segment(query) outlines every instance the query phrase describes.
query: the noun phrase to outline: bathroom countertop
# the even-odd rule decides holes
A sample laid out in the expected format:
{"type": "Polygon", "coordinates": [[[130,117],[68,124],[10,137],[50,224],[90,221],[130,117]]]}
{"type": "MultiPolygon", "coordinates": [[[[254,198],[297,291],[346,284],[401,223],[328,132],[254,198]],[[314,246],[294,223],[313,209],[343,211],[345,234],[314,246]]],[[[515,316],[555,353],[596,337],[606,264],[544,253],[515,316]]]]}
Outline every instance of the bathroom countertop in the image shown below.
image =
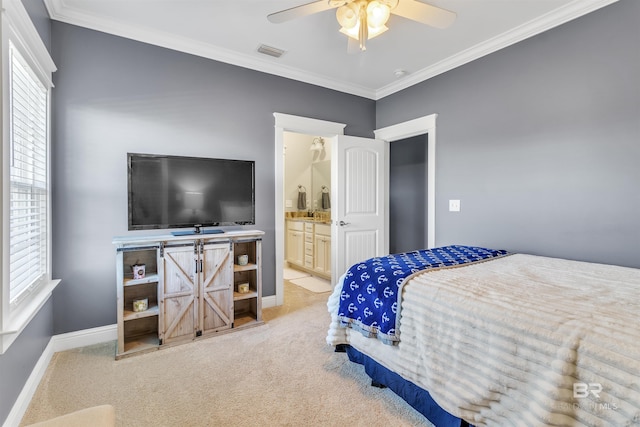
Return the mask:
{"type": "Polygon", "coordinates": [[[310,217],[291,217],[287,218],[284,218],[289,221],[302,222],[314,223],[323,224],[331,224],[331,220],[329,219],[322,219],[310,217]]]}

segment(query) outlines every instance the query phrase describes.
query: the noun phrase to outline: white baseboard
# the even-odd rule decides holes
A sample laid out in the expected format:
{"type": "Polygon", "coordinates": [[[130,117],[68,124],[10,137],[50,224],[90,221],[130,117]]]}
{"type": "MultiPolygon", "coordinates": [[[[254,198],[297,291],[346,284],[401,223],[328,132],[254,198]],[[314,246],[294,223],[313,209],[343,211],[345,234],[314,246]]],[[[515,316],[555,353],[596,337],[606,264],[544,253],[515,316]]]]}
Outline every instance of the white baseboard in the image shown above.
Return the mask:
{"type": "Polygon", "coordinates": [[[53,336],[34,367],[22,390],[13,406],[11,411],[3,424],[3,427],[18,427],[41,381],[54,354],[58,352],[114,340],[117,340],[117,324],[100,327],[57,335],[53,336]]]}
{"type": "Polygon", "coordinates": [[[273,307],[277,306],[277,300],[275,295],[271,295],[273,296],[262,297],[262,309],[266,308],[273,307]]]}
{"type": "Polygon", "coordinates": [[[53,349],[52,338],[40,357],[25,384],[22,390],[12,408],[7,418],[3,424],[3,427],[17,427],[22,419],[41,380],[45,373],[51,359],[54,353],[53,349]]]}
{"type": "Polygon", "coordinates": [[[117,340],[117,324],[105,326],[56,335],[52,337],[51,341],[54,344],[53,353],[96,344],[104,342],[117,340]]]}

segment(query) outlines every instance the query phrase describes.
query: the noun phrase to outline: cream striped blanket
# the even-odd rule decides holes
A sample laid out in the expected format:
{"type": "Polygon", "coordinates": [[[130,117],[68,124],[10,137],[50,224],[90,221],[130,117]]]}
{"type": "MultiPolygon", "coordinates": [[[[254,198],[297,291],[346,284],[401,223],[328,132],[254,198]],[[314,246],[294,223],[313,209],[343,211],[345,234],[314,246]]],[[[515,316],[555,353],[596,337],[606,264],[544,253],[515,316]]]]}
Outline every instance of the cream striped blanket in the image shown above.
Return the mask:
{"type": "Polygon", "coordinates": [[[357,331],[340,327],[337,318],[339,284],[327,303],[332,319],[327,338],[328,345],[349,344],[413,383],[429,391],[434,400],[445,410],[478,426],[640,426],[640,269],[628,268],[520,254],[516,254],[495,260],[453,268],[421,272],[406,279],[401,298],[400,342],[394,347],[365,337],[357,331]]]}

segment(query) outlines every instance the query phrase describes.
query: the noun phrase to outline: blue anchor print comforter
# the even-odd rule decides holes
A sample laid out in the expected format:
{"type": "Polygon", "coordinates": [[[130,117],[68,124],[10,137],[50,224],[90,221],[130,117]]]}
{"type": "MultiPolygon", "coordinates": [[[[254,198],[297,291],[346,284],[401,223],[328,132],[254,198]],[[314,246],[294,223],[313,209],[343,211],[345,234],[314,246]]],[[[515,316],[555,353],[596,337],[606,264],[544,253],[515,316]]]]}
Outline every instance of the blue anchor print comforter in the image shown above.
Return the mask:
{"type": "Polygon", "coordinates": [[[401,301],[401,288],[405,279],[414,273],[424,270],[471,263],[508,255],[508,251],[467,246],[453,245],[430,249],[389,255],[382,257],[376,257],[351,266],[344,276],[340,298],[338,317],[342,326],[355,328],[368,337],[375,337],[388,344],[393,344],[399,341],[396,323],[401,301]]]}

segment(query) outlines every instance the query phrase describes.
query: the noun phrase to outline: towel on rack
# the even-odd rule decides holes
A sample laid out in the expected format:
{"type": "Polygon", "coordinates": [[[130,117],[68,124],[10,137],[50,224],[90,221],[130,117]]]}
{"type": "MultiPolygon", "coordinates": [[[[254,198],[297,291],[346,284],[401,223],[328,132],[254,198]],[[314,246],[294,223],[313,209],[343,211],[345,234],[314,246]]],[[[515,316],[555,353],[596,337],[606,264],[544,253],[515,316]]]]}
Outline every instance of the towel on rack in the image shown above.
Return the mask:
{"type": "Polygon", "coordinates": [[[297,208],[300,210],[305,210],[307,206],[306,197],[306,191],[299,191],[298,193],[298,197],[297,208]]]}
{"type": "Polygon", "coordinates": [[[330,201],[329,193],[327,192],[323,192],[322,194],[321,201],[321,205],[322,209],[330,209],[331,206],[330,201]]]}

